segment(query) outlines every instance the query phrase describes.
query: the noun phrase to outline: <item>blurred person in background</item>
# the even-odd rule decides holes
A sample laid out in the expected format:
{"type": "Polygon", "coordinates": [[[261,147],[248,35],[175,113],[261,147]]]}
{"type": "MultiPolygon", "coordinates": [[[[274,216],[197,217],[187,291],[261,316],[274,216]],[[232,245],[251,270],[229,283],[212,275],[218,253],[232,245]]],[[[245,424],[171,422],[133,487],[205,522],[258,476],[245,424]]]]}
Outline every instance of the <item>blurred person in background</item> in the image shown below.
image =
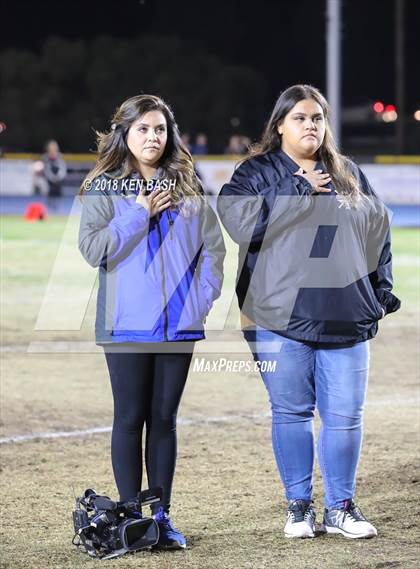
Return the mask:
{"type": "Polygon", "coordinates": [[[38,195],[47,196],[48,194],[48,184],[46,179],[44,175],[44,162],[41,160],[36,160],[32,165],[32,181],[33,191],[34,195],[38,195]]]}
{"type": "MultiPolygon", "coordinates": [[[[182,133],[181,136],[181,141],[191,154],[192,154],[192,150],[191,137],[189,133],[182,133]]],[[[203,175],[196,163],[194,166],[195,173],[202,187],[204,192],[206,193],[206,187],[204,181],[203,175]]]]}
{"type": "Polygon", "coordinates": [[[162,99],[152,95],[139,95],[124,101],[113,117],[110,132],[98,134],[98,160],[81,187],[83,203],[78,247],[89,264],[99,268],[99,287],[97,303],[96,342],[104,348],[114,398],[114,417],[111,445],[112,466],[121,501],[135,498],[141,489],[143,465],[142,432],[146,426],[145,462],[149,487],[162,487],[162,500],[150,506],[160,530],[159,549],[181,549],[186,547],[186,537],[174,526],[169,514],[177,451],[176,420],[178,408],[187,378],[195,342],[204,338],[203,322],[221,291],[223,277],[222,270],[225,248],[217,218],[208,204],[194,170],[191,155],[182,142],[172,111],[162,99]]]}
{"type": "Polygon", "coordinates": [[[261,140],[235,171],[230,182],[222,187],[217,206],[222,221],[233,240],[240,244],[237,293],[243,320],[244,334],[257,361],[275,361],[275,370],[260,372],[271,402],[273,450],[288,502],[285,536],[292,538],[315,537],[315,510],[313,506],[313,476],[315,449],[314,414],[317,406],[321,422],[318,440],[318,455],[325,491],[322,531],[351,538],[369,538],[377,535],[377,531],[355,504],[356,475],[362,443],[363,416],[369,371],[369,340],[377,334],[379,319],[399,309],[401,303],[392,293],[392,263],[388,213],[360,168],[338,152],[331,129],[329,104],[318,90],[309,85],[295,85],[284,91],[277,101],[261,140]]]}
{"type": "Polygon", "coordinates": [[[50,139],[45,146],[45,152],[41,159],[43,163],[43,174],[47,183],[48,189],[48,206],[53,209],[57,209],[58,201],[62,194],[62,185],[67,173],[66,164],[61,153],[60,154],[59,146],[56,140],[50,139]]]}
{"type": "Polygon", "coordinates": [[[189,133],[182,133],[181,136],[181,140],[184,145],[188,150],[191,154],[192,145],[191,147],[191,137],[189,133]]]}
{"type": "Polygon", "coordinates": [[[241,141],[243,149],[243,154],[247,154],[251,146],[251,140],[249,137],[241,135],[241,141]]]}
{"type": "Polygon", "coordinates": [[[239,135],[232,135],[229,140],[229,144],[225,149],[224,153],[230,155],[242,155],[246,154],[251,143],[250,139],[247,137],[239,135]]]}
{"type": "Polygon", "coordinates": [[[208,140],[207,135],[203,133],[199,133],[196,137],[192,149],[192,154],[195,155],[204,155],[208,154],[208,140]]]}

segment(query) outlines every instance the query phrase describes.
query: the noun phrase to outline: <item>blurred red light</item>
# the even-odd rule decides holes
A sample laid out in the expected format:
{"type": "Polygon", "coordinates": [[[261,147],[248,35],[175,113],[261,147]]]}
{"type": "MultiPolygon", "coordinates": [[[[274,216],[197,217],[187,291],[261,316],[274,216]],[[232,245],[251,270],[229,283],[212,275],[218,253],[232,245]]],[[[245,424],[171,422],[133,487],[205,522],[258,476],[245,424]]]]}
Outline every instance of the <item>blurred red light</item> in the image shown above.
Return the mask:
{"type": "Polygon", "coordinates": [[[396,111],[396,109],[395,105],[389,104],[391,105],[386,105],[385,110],[385,112],[389,112],[396,111]]]}
{"type": "Polygon", "coordinates": [[[378,101],[373,104],[373,109],[376,113],[380,113],[384,111],[385,107],[383,103],[379,101],[378,101]]]}

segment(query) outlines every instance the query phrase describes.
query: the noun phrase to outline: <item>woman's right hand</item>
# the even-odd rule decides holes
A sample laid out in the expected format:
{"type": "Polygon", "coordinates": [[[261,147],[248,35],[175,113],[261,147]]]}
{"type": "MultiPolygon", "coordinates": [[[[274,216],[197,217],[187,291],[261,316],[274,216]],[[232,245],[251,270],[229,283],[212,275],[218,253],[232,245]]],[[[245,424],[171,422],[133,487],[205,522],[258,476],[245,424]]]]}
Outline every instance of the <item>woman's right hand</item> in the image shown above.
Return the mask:
{"type": "Polygon", "coordinates": [[[294,174],[300,176],[306,179],[310,183],[312,187],[315,192],[322,192],[326,193],[331,192],[331,189],[322,187],[331,182],[331,176],[327,173],[321,171],[323,170],[315,170],[308,172],[304,173],[303,168],[301,168],[294,174]]]}
{"type": "Polygon", "coordinates": [[[143,191],[139,193],[136,199],[136,203],[140,204],[143,207],[149,212],[150,217],[152,217],[169,207],[170,207],[171,203],[170,190],[162,191],[157,190],[152,192],[147,196],[144,189],[143,191]]]}

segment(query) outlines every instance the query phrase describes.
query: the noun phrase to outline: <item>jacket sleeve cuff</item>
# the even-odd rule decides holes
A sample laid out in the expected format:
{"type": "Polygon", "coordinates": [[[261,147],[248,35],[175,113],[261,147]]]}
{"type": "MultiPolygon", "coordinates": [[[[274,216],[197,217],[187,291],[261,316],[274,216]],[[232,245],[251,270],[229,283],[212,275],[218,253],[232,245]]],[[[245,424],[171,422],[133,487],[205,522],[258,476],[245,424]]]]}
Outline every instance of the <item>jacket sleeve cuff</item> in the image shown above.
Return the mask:
{"type": "Polygon", "coordinates": [[[390,313],[395,312],[399,309],[401,305],[401,301],[394,295],[390,291],[383,289],[377,289],[375,292],[378,300],[384,309],[386,314],[390,313]]]}

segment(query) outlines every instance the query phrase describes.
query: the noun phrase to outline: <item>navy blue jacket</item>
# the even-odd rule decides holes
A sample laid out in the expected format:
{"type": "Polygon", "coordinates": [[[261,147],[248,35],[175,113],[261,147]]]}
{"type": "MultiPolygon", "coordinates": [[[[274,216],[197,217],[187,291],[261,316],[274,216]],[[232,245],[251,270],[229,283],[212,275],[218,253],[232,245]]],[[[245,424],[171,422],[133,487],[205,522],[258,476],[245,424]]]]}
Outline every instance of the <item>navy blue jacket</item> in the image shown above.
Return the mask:
{"type": "MultiPolygon", "coordinates": [[[[233,240],[239,244],[239,258],[236,290],[240,308],[245,315],[257,324],[292,339],[311,342],[349,344],[372,338],[377,332],[379,318],[400,308],[400,302],[392,293],[392,258],[391,254],[388,210],[374,192],[363,173],[355,164],[351,164],[365,198],[357,208],[347,206],[331,185],[332,193],[316,195],[306,179],[296,174],[300,167],[281,149],[245,161],[235,171],[230,182],[223,186],[218,199],[218,212],[223,223],[233,240]]],[[[324,168],[318,163],[316,168],[324,168]]]]}

